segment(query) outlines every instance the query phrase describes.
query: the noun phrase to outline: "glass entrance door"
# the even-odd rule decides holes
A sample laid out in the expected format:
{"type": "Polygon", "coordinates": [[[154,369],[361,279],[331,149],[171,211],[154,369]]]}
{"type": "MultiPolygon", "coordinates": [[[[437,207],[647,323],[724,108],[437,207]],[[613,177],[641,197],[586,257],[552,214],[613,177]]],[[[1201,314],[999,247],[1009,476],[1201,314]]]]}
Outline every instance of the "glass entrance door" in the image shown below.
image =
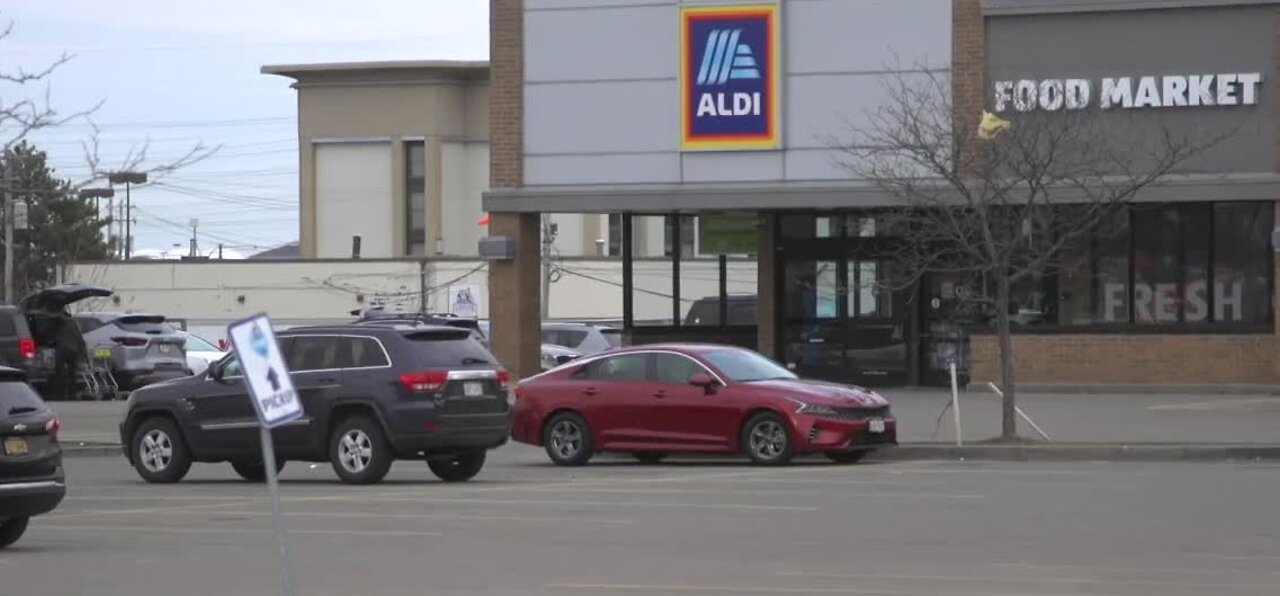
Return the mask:
{"type": "MultiPolygon", "coordinates": [[[[838,254],[833,258],[814,258],[813,250],[801,255],[789,255],[784,259],[782,271],[783,361],[801,376],[870,385],[898,385],[908,383],[908,345],[906,292],[894,286],[892,263],[887,260],[850,254],[838,254]]],[[[820,252],[845,252],[845,247],[830,246],[820,252]]]]}

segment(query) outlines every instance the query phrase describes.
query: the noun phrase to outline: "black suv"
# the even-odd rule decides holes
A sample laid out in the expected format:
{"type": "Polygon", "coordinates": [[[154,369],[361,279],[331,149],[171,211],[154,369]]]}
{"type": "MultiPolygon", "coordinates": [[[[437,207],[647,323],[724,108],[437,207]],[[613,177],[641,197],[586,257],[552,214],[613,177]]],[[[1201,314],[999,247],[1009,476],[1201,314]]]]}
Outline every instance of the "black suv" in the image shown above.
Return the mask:
{"type": "MultiPolygon", "coordinates": [[[[423,459],[437,476],[446,481],[465,481],[479,473],[488,450],[506,443],[509,430],[508,374],[468,330],[448,326],[363,325],[295,328],[278,333],[279,342],[304,409],[304,417],[272,431],[280,467],[285,460],[328,461],[344,483],[364,484],[382,481],[394,459],[423,459]]],[[[132,393],[120,429],[125,455],[146,482],[175,483],[183,478],[193,462],[229,462],[244,479],[258,482],[265,477],[256,415],[233,354],[227,356],[203,374],[144,387],[132,393]]]]}
{"type": "Polygon", "coordinates": [[[30,517],[52,511],[63,500],[66,490],[62,465],[62,451],[57,439],[60,424],[54,414],[27,383],[23,371],[0,366],[0,548],[6,547],[19,539],[26,529],[30,517]]]}

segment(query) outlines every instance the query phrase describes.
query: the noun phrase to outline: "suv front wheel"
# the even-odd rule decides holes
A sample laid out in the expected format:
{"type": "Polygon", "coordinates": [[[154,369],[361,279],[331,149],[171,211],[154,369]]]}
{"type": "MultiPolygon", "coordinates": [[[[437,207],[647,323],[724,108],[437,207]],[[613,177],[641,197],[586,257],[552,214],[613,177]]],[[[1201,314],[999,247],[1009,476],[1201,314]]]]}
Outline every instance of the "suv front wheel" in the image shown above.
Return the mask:
{"type": "Polygon", "coordinates": [[[332,466],[336,473],[343,482],[351,484],[371,484],[380,482],[388,473],[394,458],[389,445],[377,421],[366,415],[357,415],[345,418],[338,422],[331,435],[329,452],[332,466]]]}
{"type": "Polygon", "coordinates": [[[431,471],[444,482],[463,482],[469,480],[479,473],[485,462],[486,454],[485,450],[473,450],[442,457],[428,457],[427,463],[431,471]]]}

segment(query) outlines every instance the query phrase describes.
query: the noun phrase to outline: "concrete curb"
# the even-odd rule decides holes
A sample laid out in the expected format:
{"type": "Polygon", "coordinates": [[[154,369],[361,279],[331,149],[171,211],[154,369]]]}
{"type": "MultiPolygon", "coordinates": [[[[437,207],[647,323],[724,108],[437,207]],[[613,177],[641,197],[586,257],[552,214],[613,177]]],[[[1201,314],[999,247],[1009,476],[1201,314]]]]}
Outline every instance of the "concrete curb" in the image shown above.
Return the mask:
{"type": "Polygon", "coordinates": [[[63,444],[63,454],[64,458],[122,456],[122,446],[117,444],[79,444],[71,445],[63,444]]]}
{"type": "Polygon", "coordinates": [[[1187,461],[1210,462],[1255,461],[1280,461],[1280,445],[1198,444],[1128,444],[1098,443],[1092,444],[973,445],[960,447],[943,444],[906,444],[893,448],[876,451],[868,458],[880,461],[944,460],[1012,461],[1101,461],[1124,462],[1168,462],[1187,461]]]}

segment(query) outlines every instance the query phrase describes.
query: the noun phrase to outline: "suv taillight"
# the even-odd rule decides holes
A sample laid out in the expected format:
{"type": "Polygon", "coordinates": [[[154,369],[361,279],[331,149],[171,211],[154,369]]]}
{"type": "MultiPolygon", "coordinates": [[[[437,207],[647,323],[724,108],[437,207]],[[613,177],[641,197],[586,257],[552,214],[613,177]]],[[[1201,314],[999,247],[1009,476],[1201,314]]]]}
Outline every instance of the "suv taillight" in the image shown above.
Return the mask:
{"type": "Polygon", "coordinates": [[[497,379],[501,389],[506,390],[510,388],[510,381],[511,377],[509,372],[505,370],[497,370],[497,379]]]}
{"type": "Polygon", "coordinates": [[[130,347],[139,347],[147,345],[147,339],[133,337],[113,337],[112,341],[121,346],[130,347]]]}
{"type": "Polygon", "coordinates": [[[21,356],[25,359],[35,359],[37,348],[35,340],[31,338],[20,338],[18,345],[21,356]]]}
{"type": "Polygon", "coordinates": [[[400,375],[400,381],[407,390],[414,393],[429,393],[438,392],[447,384],[449,376],[447,371],[424,371],[418,372],[404,373],[400,375]]]}
{"type": "Polygon", "coordinates": [[[61,428],[61,425],[59,419],[53,418],[46,423],[45,430],[52,438],[56,439],[61,428]]]}

